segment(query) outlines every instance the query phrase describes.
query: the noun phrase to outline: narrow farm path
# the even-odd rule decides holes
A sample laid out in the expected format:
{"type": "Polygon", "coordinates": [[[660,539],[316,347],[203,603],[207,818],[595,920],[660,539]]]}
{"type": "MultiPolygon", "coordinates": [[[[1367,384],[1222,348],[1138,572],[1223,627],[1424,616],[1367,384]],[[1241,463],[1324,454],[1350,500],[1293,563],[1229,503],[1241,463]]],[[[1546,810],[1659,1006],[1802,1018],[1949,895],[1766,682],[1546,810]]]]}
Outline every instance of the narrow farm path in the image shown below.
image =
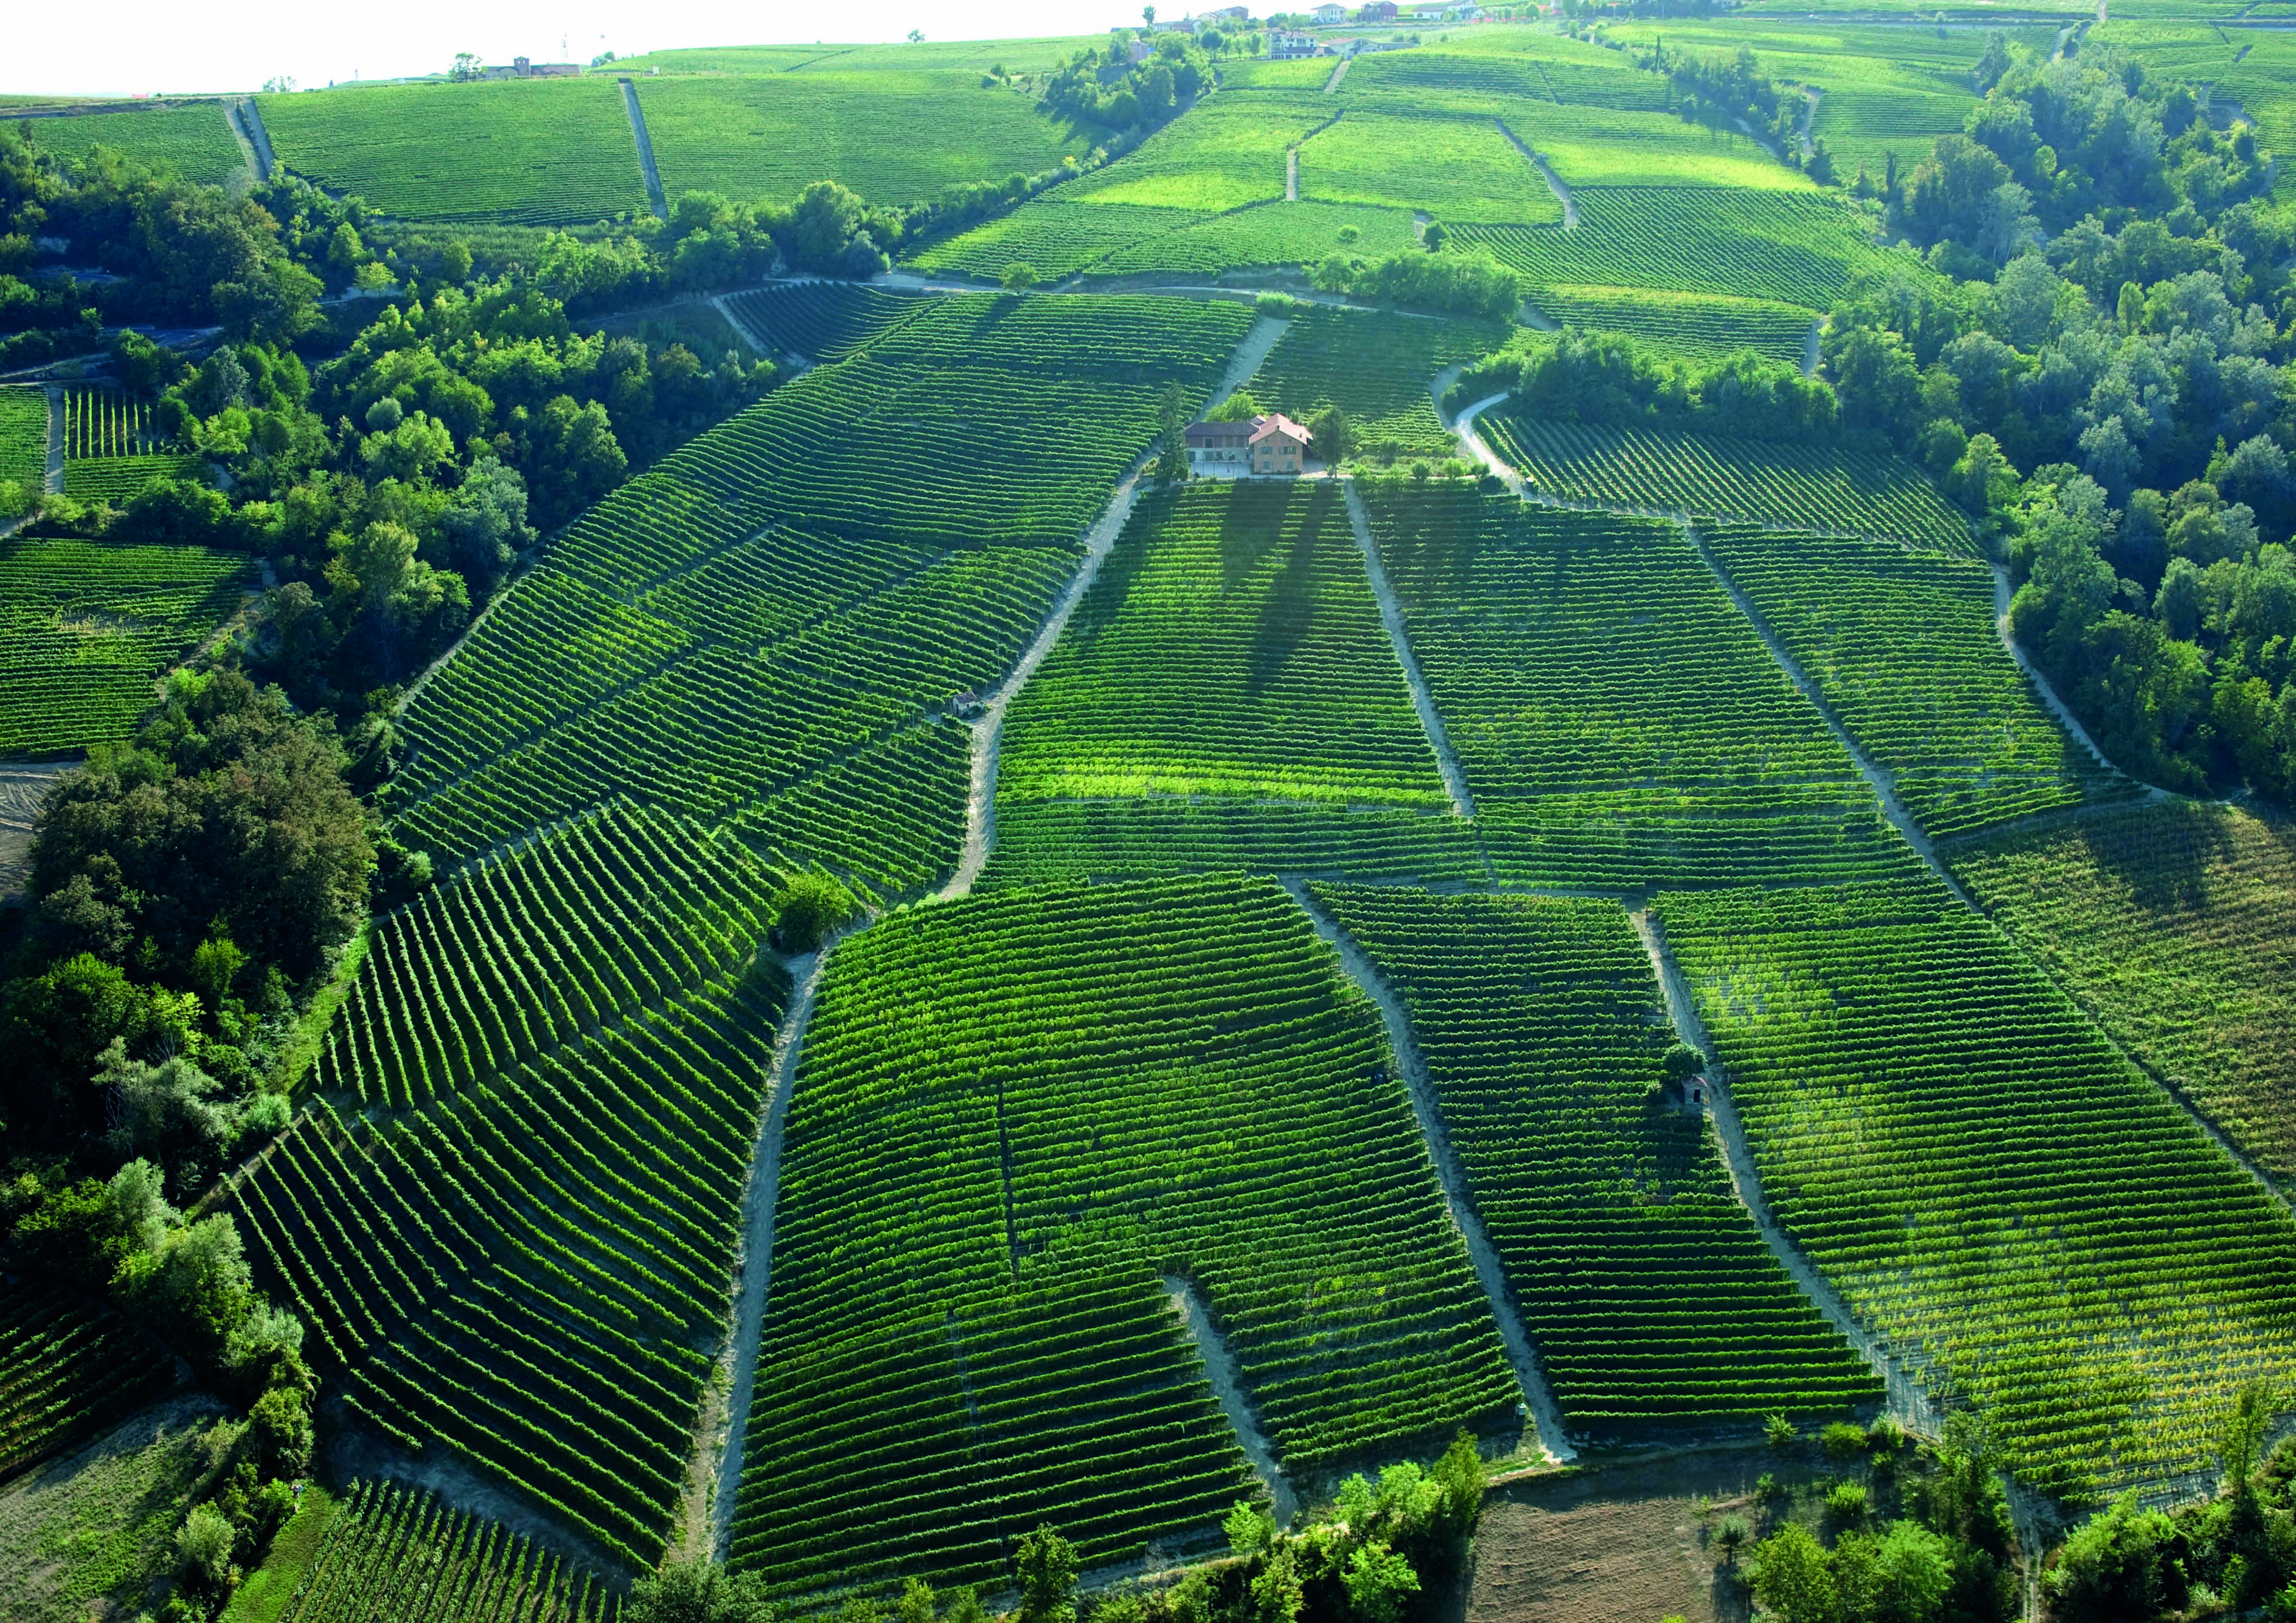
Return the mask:
{"type": "Polygon", "coordinates": [[[1521,473],[1497,455],[1475,430],[1475,420],[1486,410],[1504,403],[1508,397],[1503,392],[1476,402],[1462,410],[1451,425],[1468,457],[1481,463],[1519,498],[1527,495],[1521,473]]]}
{"type": "Polygon", "coordinates": [[[1299,201],[1299,148],[1295,145],[1287,149],[1287,168],[1285,201],[1299,201]]]}
{"type": "Polygon", "coordinates": [[[1498,128],[1540,175],[1562,208],[1564,229],[1573,229],[1578,225],[1578,218],[1576,202],[1570,190],[1542,155],[1529,146],[1503,121],[1496,121],[1498,128]]]}
{"type": "Polygon", "coordinates": [[[619,82],[651,207],[657,218],[667,220],[666,197],[659,175],[646,126],[632,79],[622,76],[619,82]]]}
{"type": "Polygon", "coordinates": [[[1378,605],[1381,620],[1411,693],[1413,705],[1436,758],[1455,815],[1472,818],[1474,814],[1471,791],[1408,640],[1398,603],[1384,570],[1369,525],[1367,511],[1355,480],[1350,477],[1341,480],[1354,538],[1364,559],[1366,576],[1378,605]]]}
{"type": "Polygon", "coordinates": [[[1672,1025],[1677,1034],[1710,1057],[1704,1072],[1711,1102],[1710,1117],[1734,1192],[1754,1221],[1766,1244],[1798,1285],[1885,1381],[1890,1411],[1912,1429],[1933,1439],[1941,1433],[1942,1415],[1929,1396],[1877,1339],[1866,1331],[1841,1297],[1784,1233],[1767,1204],[1753,1157],[1727,1093],[1726,1078],[1700,1019],[1687,983],[1665,943],[1662,928],[1645,908],[1636,908],[1629,915],[1652,962],[1672,1025]]]}
{"type": "Polygon", "coordinates": [[[1469,1200],[1464,1172],[1451,1151],[1403,1004],[1344,932],[1316,906],[1300,879],[1282,881],[1324,940],[1334,949],[1346,973],[1374,1003],[1382,1021],[1451,1220],[1462,1237],[1520,1385],[1526,1413],[1537,1430],[1538,1445],[1549,1457],[1562,1463],[1575,1459],[1558,1408],[1538,1369],[1535,1353],[1509,1291],[1496,1251],[1469,1200]]]}
{"type": "Polygon", "coordinates": [[[1821,340],[1822,321],[1813,320],[1805,339],[1801,370],[1806,377],[1816,377],[1821,358],[1820,345],[1821,340]]]}
{"type": "Polygon", "coordinates": [[[1800,151],[1806,161],[1815,154],[1812,133],[1815,118],[1824,94],[1821,89],[1804,86],[1805,105],[1799,130],[1800,151]]]}
{"type": "Polygon", "coordinates": [[[1885,818],[1898,830],[1931,873],[1972,911],[1980,911],[1939,859],[1933,844],[1897,797],[1892,780],[1864,750],[1824,702],[1816,684],[1803,672],[1741,590],[1714,558],[1694,529],[1686,532],[1700,558],[1795,687],[1810,702],[1877,798],[1885,818]]]}
{"type": "MultiPolygon", "coordinates": [[[[2005,567],[1997,562],[1992,565],[1994,612],[1997,632],[2000,641],[2052,715],[2081,748],[2109,771],[2120,772],[2095,742],[2077,716],[2062,702],[2044,674],[2032,664],[2013,635],[2008,615],[2013,594],[2005,567]]],[[[2151,785],[2152,799],[2166,799],[2168,791],[2151,785]]]]}
{"type": "Polygon", "coordinates": [[[50,494],[62,494],[64,488],[65,441],[65,398],[63,388],[59,384],[49,384],[45,389],[49,410],[49,420],[44,488],[50,494]]]}
{"type": "Polygon", "coordinates": [[[243,127],[247,139],[251,143],[258,160],[261,177],[266,181],[275,177],[279,167],[258,105],[252,97],[243,97],[237,103],[238,120],[243,127]]]}
{"type": "Polygon", "coordinates": [[[1324,94],[1334,94],[1346,76],[1353,60],[1352,54],[1341,56],[1324,88],[1324,94]]]}
{"type": "Polygon", "coordinates": [[[735,309],[726,294],[711,295],[709,302],[750,347],[756,354],[765,358],[779,360],[786,357],[787,352],[776,349],[735,309]]]}
{"type": "Polygon", "coordinates": [[[1257,1416],[1242,1385],[1239,1369],[1218,1329],[1212,1323],[1208,1307],[1192,1282],[1168,1274],[1160,1280],[1201,1357],[1209,1383],[1235,1432],[1242,1449],[1269,1493],[1277,1525],[1288,1526],[1298,1507],[1297,1496],[1259,1424],[1257,1416]]]}
{"type": "Polygon", "coordinates": [[[1076,605],[1088,589],[1129,516],[1136,496],[1141,471],[1137,469],[1122,481],[1106,509],[1085,537],[1086,556],[1075,577],[1037,635],[972,725],[966,834],[959,862],[948,881],[936,895],[937,899],[953,899],[968,895],[993,848],[995,834],[995,799],[1001,726],[1007,706],[1056,643],[1076,605]]]}
{"type": "Polygon", "coordinates": [[[268,178],[263,163],[241,119],[240,111],[245,98],[226,102],[224,106],[226,126],[241,153],[242,161],[250,177],[258,184],[268,178]]]}
{"type": "Polygon", "coordinates": [[[731,1374],[726,1402],[726,1435],[719,1452],[709,1546],[723,1561],[742,1465],[746,1422],[753,1392],[759,1341],[770,1275],[781,1152],[790,1101],[808,1022],[824,968],[839,938],[833,938],[816,952],[790,961],[793,990],[775,1041],[767,1077],[767,1089],[746,1193],[742,1250],[738,1260],[734,1332],[730,1346],[731,1374]]]}

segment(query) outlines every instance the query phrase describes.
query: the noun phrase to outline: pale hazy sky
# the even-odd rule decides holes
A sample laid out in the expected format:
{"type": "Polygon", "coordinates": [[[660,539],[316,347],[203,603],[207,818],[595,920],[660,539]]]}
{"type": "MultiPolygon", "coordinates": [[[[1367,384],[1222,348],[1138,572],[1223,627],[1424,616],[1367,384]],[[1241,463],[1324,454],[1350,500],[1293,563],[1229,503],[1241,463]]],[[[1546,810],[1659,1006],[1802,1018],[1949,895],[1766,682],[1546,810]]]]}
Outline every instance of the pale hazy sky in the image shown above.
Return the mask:
{"type": "Polygon", "coordinates": [[[669,47],[807,41],[871,42],[902,38],[914,28],[938,40],[1084,34],[1138,19],[1138,5],[1123,0],[775,0],[746,4],[709,0],[570,0],[559,4],[526,0],[233,0],[209,6],[179,0],[14,0],[0,45],[0,94],[119,94],[252,89],[282,72],[305,86],[443,70],[461,50],[499,62],[522,53],[542,61],[566,58],[585,61],[610,48],[622,55],[669,47]]]}

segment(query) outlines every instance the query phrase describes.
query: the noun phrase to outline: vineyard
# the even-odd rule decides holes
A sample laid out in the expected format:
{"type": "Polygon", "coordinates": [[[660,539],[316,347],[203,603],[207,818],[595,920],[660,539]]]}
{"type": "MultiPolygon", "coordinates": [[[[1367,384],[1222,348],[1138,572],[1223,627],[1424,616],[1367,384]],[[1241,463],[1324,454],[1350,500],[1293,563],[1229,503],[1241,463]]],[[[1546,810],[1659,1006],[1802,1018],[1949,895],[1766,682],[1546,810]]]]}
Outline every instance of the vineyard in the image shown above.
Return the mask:
{"type": "Polygon", "coordinates": [[[139,456],[164,449],[152,429],[150,405],[116,391],[73,388],[64,390],[65,455],[68,465],[73,460],[139,456]]]}
{"type": "Polygon", "coordinates": [[[1374,848],[1456,843],[1398,808],[1448,809],[1444,787],[1377,612],[1337,484],[1215,481],[1143,496],[1060,643],[1013,704],[999,745],[998,817],[1014,834],[1013,862],[1021,872],[1111,873],[1218,869],[1231,861],[1241,830],[1267,818],[1251,844],[1288,867],[1326,868],[1328,848],[1284,846],[1283,835],[1350,831],[1374,848]],[[1196,848],[1173,837],[1202,825],[1210,848],[1196,848]],[[1110,848],[1082,837],[1105,829],[1110,848]]]}
{"type": "Polygon", "coordinates": [[[280,165],[323,187],[357,195],[376,210],[408,220],[496,222],[529,225],[571,225],[645,212],[647,204],[635,139],[619,84],[608,77],[508,81],[477,84],[362,86],[258,98],[259,113],[280,165]]]}
{"type": "Polygon", "coordinates": [[[236,610],[250,582],[246,559],[193,546],[133,545],[19,537],[0,540],[0,754],[55,755],[126,738],[154,696],[154,679],[236,610]]]}
{"type": "Polygon", "coordinates": [[[1300,147],[1300,198],[1428,210],[1447,221],[1486,221],[1530,225],[1561,223],[1562,209],[1543,179],[1496,125],[1487,121],[1415,118],[1351,111],[1300,147]]]}
{"type": "Polygon", "coordinates": [[[12,1281],[0,1285],[0,1482],[12,1477],[39,1460],[129,1415],[175,1384],[175,1362],[153,1339],[130,1327],[110,1310],[75,1291],[12,1281]]]}
{"type": "Polygon", "coordinates": [[[1599,287],[1544,287],[1534,292],[1529,302],[1558,326],[1625,334],[1660,348],[1703,360],[1748,348],[1770,360],[1800,364],[1814,323],[1810,312],[1792,306],[1761,301],[1599,287]]]}
{"type": "Polygon", "coordinates": [[[1991,570],[1975,560],[1911,551],[1898,544],[1720,525],[1702,532],[1702,543],[1866,754],[1890,775],[1896,795],[1926,834],[1940,839],[2088,799],[2128,798],[2142,791],[2072,741],[2046,709],[1996,632],[1991,570]]]}
{"type": "Polygon", "coordinates": [[[1824,194],[1776,160],[1751,138],[1734,131],[1676,119],[1653,119],[1637,113],[1533,102],[1508,111],[1507,129],[1542,156],[1574,192],[1582,188],[1702,188],[1743,190],[1757,195],[1775,192],[1811,204],[1824,202],[1824,194]]]}
{"type": "Polygon", "coordinates": [[[1414,651],[1473,796],[1477,823],[1496,877],[1515,883],[1630,890],[1647,886],[1880,877],[1908,871],[1914,861],[1816,710],[1798,693],[1677,526],[1657,521],[1541,508],[1458,482],[1367,486],[1372,528],[1414,651]]]}
{"type": "Polygon", "coordinates": [[[121,506],[156,480],[170,480],[208,484],[212,477],[206,459],[190,453],[111,455],[65,462],[63,494],[78,501],[121,506]]]}
{"type": "Polygon", "coordinates": [[[0,386],[0,482],[20,482],[37,491],[45,479],[49,428],[49,406],[45,390],[34,387],[0,386]]]}
{"type": "Polygon", "coordinates": [[[1623,911],[1612,904],[1316,886],[1312,892],[1403,999],[1441,1115],[1565,1421],[1576,1433],[1633,1435],[1650,1427],[1751,1427],[1770,1413],[1828,1419],[1879,1404],[1880,1382],[1772,1257],[1733,1190],[1702,1111],[1659,1102],[1660,1053],[1669,1037],[1645,950],[1623,911]]]}
{"type": "Polygon", "coordinates": [[[1508,332],[1497,324],[1428,318],[1310,305],[1294,311],[1283,335],[1255,373],[1249,387],[1259,405],[1304,422],[1327,406],[1343,411],[1356,455],[1390,460],[1406,456],[1443,457],[1456,454],[1456,441],[1437,416],[1429,384],[1443,368],[1497,348],[1508,332]]]}
{"type": "Polygon", "coordinates": [[[1711,435],[1559,422],[1501,408],[1477,419],[1478,429],[1536,491],[1568,502],[1722,521],[1812,529],[1889,539],[1943,553],[1974,554],[1969,527],[1917,467],[1893,455],[1782,440],[1737,439],[1711,435]]]}
{"type": "Polygon", "coordinates": [[[1466,1423],[1510,1428],[1518,1393],[1457,1234],[1451,1228],[1377,1018],[1290,898],[1273,882],[1219,879],[985,897],[893,915],[837,948],[809,1026],[783,1152],[771,1291],[731,1555],[793,1596],[915,1572],[937,1582],[999,1582],[1002,1540],[1047,1521],[1075,1541],[1086,1567],[1139,1554],[1147,1540],[1210,1536],[1235,1498],[1259,1495],[1160,1275],[1184,1278],[1207,1304],[1287,1473],[1307,1477],[1355,1452],[1466,1423]]]}
{"type": "Polygon", "coordinates": [[[1572,183],[1580,223],[1573,229],[1469,225],[1456,233],[1460,245],[1486,250],[1537,284],[1589,285],[1729,296],[1792,305],[1817,312],[1828,308],[1856,273],[1881,262],[1864,222],[1842,205],[1816,192],[1671,185],[1598,186],[1572,183]]]}
{"type": "Polygon", "coordinates": [[[1350,104],[1398,104],[1414,110],[1507,114],[1527,102],[1545,102],[1575,108],[1660,112],[1667,109],[1667,86],[1658,76],[1640,71],[1621,53],[1541,30],[1477,29],[1422,49],[1367,56],[1356,61],[1341,87],[1341,98],[1350,104]]]}
{"type": "Polygon", "coordinates": [[[1065,157],[1084,158],[1101,134],[1086,127],[1070,130],[1041,111],[1030,98],[1003,86],[982,87],[979,70],[906,70],[866,72],[776,73],[754,77],[639,78],[634,82],[664,190],[673,199],[688,191],[709,191],[733,199],[787,204],[815,180],[835,180],[877,204],[899,206],[935,199],[947,185],[1056,169],[1065,157]]]}
{"type": "Polygon", "coordinates": [[[747,329],[758,337],[768,352],[792,354],[824,364],[844,359],[893,326],[921,313],[927,306],[916,296],[885,292],[861,283],[821,282],[785,283],[731,295],[726,301],[747,329]]]}
{"type": "Polygon", "coordinates": [[[1998,932],[1929,881],[1900,886],[1661,896],[1656,908],[1723,1064],[1773,1212],[1865,1324],[1939,1396],[1973,1406],[2022,1483],[2088,1503],[2136,1483],[2190,1492],[2215,1480],[2214,1439],[2226,1393],[2251,1378],[2279,1383],[2296,1372],[2284,1331],[2296,1301],[2296,1229],[2284,1207],[2217,1149],[2165,1094],[2118,1057],[2101,1035],[1998,932]]]}
{"type": "Polygon", "coordinates": [[[213,103],[27,120],[35,151],[73,160],[86,159],[99,144],[152,168],[167,169],[192,181],[218,185],[247,171],[247,162],[230,129],[223,105],[213,103]]]}
{"type": "Polygon", "coordinates": [[[2291,988],[2296,988],[2296,842],[2286,825],[2216,804],[2174,801],[2027,832],[2004,833],[1955,847],[1947,859],[1956,879],[2035,960],[2151,1072],[2193,1098],[2243,1151],[2279,1177],[2296,1176],[2296,1113],[2290,1105],[2296,1069],[2291,988]]]}
{"type": "Polygon", "coordinates": [[[429,849],[456,862],[615,791],[757,834],[788,863],[823,862],[882,892],[905,895],[955,862],[963,778],[947,734],[909,739],[968,692],[988,692],[1026,644],[1078,563],[1077,544],[1127,463],[1153,439],[1157,392],[1171,378],[1201,399],[1251,317],[1241,307],[1148,299],[940,299],[849,360],[814,371],[676,453],[586,514],[403,713],[416,755],[399,782],[401,823],[429,849]],[[848,810],[816,830],[792,812],[824,802],[848,810]],[[853,797],[897,787],[878,824],[853,797]],[[1056,440],[1029,431],[1040,412],[1072,426],[1056,440]]]}
{"type": "Polygon", "coordinates": [[[763,931],[767,873],[730,840],[705,838],[660,816],[611,807],[516,852],[472,868],[414,907],[382,920],[317,1078],[323,1093],[232,1191],[239,1222],[271,1290],[309,1326],[306,1351],[335,1379],[352,1413],[405,1448],[443,1451],[632,1566],[657,1560],[671,1526],[711,1347],[726,1319],[742,1188],[758,1119],[765,1062],[788,984],[776,959],[749,960],[763,931]]]}
{"type": "Polygon", "coordinates": [[[1236,100],[1217,98],[1160,130],[1129,154],[1084,179],[1062,187],[1051,194],[1065,201],[1137,208],[1162,208],[1210,213],[1284,197],[1287,152],[1337,116],[1339,110],[1317,94],[1268,94],[1236,100]]]}
{"type": "Polygon", "coordinates": [[[597,1574],[578,1568],[499,1525],[450,1508],[428,1493],[388,1482],[355,1482],[328,1522],[300,1583],[277,1614],[280,1623],[479,1623],[508,1617],[537,1623],[609,1623],[619,1615],[619,1597],[597,1574]]]}

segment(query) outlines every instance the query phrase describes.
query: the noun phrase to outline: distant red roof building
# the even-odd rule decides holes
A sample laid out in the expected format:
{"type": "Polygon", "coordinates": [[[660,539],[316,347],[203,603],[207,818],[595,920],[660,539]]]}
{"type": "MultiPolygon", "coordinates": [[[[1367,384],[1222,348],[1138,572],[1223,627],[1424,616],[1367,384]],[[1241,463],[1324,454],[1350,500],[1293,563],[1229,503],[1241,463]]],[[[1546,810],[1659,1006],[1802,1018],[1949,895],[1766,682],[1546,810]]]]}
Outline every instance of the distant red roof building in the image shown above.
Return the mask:
{"type": "Polygon", "coordinates": [[[1188,425],[1184,435],[1192,461],[1244,464],[1252,473],[1296,474],[1302,472],[1313,436],[1305,427],[1278,413],[1228,422],[1201,421],[1188,425]]]}

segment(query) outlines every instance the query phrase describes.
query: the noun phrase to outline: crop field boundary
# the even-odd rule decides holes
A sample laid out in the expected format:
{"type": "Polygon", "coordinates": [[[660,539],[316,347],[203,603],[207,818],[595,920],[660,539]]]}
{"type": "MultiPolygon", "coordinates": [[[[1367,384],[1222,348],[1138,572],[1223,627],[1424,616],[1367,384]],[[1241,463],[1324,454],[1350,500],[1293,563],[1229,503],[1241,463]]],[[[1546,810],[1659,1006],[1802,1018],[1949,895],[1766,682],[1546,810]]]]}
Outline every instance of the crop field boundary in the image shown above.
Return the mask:
{"type": "MultiPolygon", "coordinates": [[[[2105,770],[2128,780],[2142,783],[2110,759],[2094,742],[2079,718],[2062,701],[2042,672],[2033,666],[2016,641],[2010,626],[2009,611],[2013,594],[2005,565],[1992,563],[1994,624],[2001,643],[2026,677],[2039,699],[2066,733],[2105,770]]],[[[2151,800],[2168,799],[2168,791],[2156,785],[2146,784],[2151,800]]]]}
{"type": "Polygon", "coordinates": [[[242,111],[250,105],[246,98],[236,98],[224,104],[226,126],[243,159],[249,174],[259,184],[268,179],[268,171],[242,118],[242,111]]]}
{"type": "Polygon", "coordinates": [[[65,390],[61,383],[49,383],[45,389],[49,409],[45,486],[47,494],[61,495],[64,492],[66,430],[65,425],[65,390]]]}
{"type": "Polygon", "coordinates": [[[1194,1284],[1184,1277],[1166,1274],[1160,1279],[1201,1358],[1209,1383],[1236,1434],[1239,1445],[1269,1493],[1277,1525],[1288,1527],[1299,1506],[1298,1497],[1259,1424],[1234,1359],[1194,1284]]]}
{"type": "Polygon", "coordinates": [[[1400,1000],[1345,931],[1317,906],[1298,876],[1285,876],[1280,882],[1309,920],[1319,938],[1332,948],[1345,974],[1370,1000],[1381,1017],[1450,1221],[1461,1235],[1515,1376],[1541,1452],[1558,1463],[1570,1463],[1578,1455],[1570,1446],[1561,1414],[1541,1372],[1535,1350],[1510,1295],[1498,1256],[1469,1198],[1464,1172],[1449,1145],[1432,1094],[1432,1089],[1400,1000]]]}
{"type": "Polygon", "coordinates": [[[1380,560],[1362,498],[1353,478],[1341,480],[1352,533],[1364,561],[1366,577],[1376,602],[1382,627],[1411,693],[1413,705],[1435,758],[1456,816],[1472,819],[1474,814],[1471,791],[1408,640],[1400,609],[1380,560]]]}
{"type": "Polygon", "coordinates": [[[627,76],[617,76],[636,145],[643,178],[651,207],[657,218],[666,220],[668,217],[666,197],[659,174],[646,125],[632,79],[627,76]]]}
{"type": "Polygon", "coordinates": [[[1772,1253],[1800,1289],[1884,1381],[1891,1413],[1926,1438],[1940,1436],[1943,1414],[1919,1381],[1856,1317],[1841,1296],[1778,1226],[1762,1190],[1759,1170],[1727,1091],[1726,1076],[1699,1016],[1687,983],[1665,941],[1662,924],[1644,906],[1631,909],[1628,916],[1650,958],[1671,1024],[1677,1034],[1708,1057],[1703,1070],[1711,1102],[1710,1119],[1723,1152],[1732,1188],[1772,1253]]]}
{"type": "Polygon", "coordinates": [[[1575,229],[1579,223],[1576,202],[1569,188],[1543,156],[1522,141],[1503,119],[1494,119],[1496,127],[1534,168],[1543,179],[1562,207],[1563,213],[1562,229],[1575,229]]]}
{"type": "MultiPolygon", "coordinates": [[[[995,805],[1001,729],[1005,709],[1051,652],[1131,515],[1140,480],[1156,450],[1152,447],[1136,459],[1084,538],[1085,558],[1043,625],[972,723],[965,839],[958,865],[934,899],[957,899],[969,894],[994,848],[995,805]]],[[[1202,410],[1207,413],[1233,396],[1256,373],[1290,324],[1278,318],[1262,316],[1248,329],[1202,410]]]]}
{"type": "Polygon", "coordinates": [[[262,120],[258,106],[252,96],[240,98],[238,102],[239,119],[259,161],[261,178],[266,181],[275,178],[279,168],[266,128],[262,120]]]}
{"type": "Polygon", "coordinates": [[[726,1558],[742,1458],[768,1290],[778,1194],[778,1175],[786,1121],[807,1026],[828,959],[842,935],[826,941],[814,953],[789,961],[793,990],[773,1049],[744,1204],[743,1243],[734,1264],[737,1286],[727,1354],[729,1374],[724,1439],[701,1440],[703,1447],[715,1447],[718,1458],[709,1512],[709,1550],[718,1562],[726,1558]]]}

